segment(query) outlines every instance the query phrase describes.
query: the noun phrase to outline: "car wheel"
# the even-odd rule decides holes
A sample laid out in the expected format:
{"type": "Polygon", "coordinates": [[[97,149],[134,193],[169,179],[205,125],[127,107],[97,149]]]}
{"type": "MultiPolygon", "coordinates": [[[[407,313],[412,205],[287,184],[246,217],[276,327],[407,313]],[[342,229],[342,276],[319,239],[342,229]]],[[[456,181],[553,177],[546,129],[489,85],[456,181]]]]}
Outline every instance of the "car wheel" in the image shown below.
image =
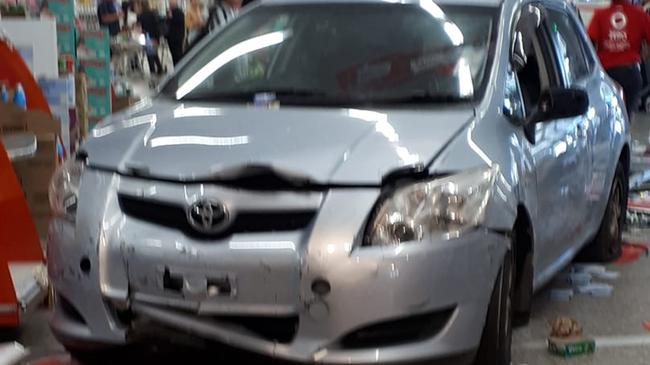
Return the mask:
{"type": "Polygon", "coordinates": [[[510,365],[511,356],[514,282],[514,252],[509,249],[504,258],[504,262],[499,273],[492,293],[482,337],[474,364],[477,365],[510,365]]]}
{"type": "Polygon", "coordinates": [[[534,274],[533,269],[533,255],[531,251],[526,256],[520,268],[516,273],[515,279],[516,286],[513,303],[514,308],[513,315],[513,327],[521,327],[525,326],[530,322],[533,291],[533,278],[534,274]]]}
{"type": "Polygon", "coordinates": [[[579,258],[585,261],[608,262],[616,259],[620,256],[622,249],[622,235],[624,228],[627,207],[628,185],[628,180],[622,165],[619,163],[616,170],[604,216],[597,234],[593,241],[587,246],[579,258]]]}

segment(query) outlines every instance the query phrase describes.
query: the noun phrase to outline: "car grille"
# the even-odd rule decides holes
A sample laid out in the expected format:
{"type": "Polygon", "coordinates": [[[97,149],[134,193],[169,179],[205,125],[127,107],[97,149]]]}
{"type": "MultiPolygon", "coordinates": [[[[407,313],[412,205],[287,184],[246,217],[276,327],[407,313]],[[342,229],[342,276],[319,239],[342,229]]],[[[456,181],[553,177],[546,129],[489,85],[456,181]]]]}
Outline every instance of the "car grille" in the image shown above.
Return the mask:
{"type": "Polygon", "coordinates": [[[455,308],[449,308],[437,311],[373,324],[356,330],[346,335],[340,342],[342,348],[351,349],[374,348],[374,347],[398,345],[412,342],[421,341],[432,337],[441,331],[448,322],[454,312],[455,308]]]}
{"type": "Polygon", "coordinates": [[[310,225],[316,214],[316,210],[286,211],[239,212],[228,229],[217,234],[205,234],[197,231],[188,223],[185,206],[122,194],[118,194],[118,200],[121,209],[124,214],[137,219],[158,225],[177,229],[189,236],[202,239],[213,239],[222,238],[239,233],[271,232],[280,231],[293,231],[303,229],[310,225]]]}

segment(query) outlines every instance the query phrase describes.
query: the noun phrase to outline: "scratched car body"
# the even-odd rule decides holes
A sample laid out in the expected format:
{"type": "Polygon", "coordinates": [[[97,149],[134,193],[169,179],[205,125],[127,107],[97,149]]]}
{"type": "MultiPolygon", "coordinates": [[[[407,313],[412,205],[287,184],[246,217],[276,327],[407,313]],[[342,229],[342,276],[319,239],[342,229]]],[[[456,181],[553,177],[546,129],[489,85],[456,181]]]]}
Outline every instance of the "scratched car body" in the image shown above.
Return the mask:
{"type": "Polygon", "coordinates": [[[51,327],[59,339],[76,354],[91,345],[116,346],[128,344],[158,325],[264,355],[305,363],[385,363],[420,360],[509,364],[512,323],[527,321],[531,294],[581,251],[595,259],[610,260],[620,253],[622,213],[626,201],[629,158],[628,122],[619,91],[602,71],[575,14],[561,1],[349,1],[275,1],[259,2],[224,29],[198,45],[163,86],[159,95],[100,123],[74,158],[55,174],[50,194],[54,212],[48,243],[49,272],[56,297],[51,327]]]}

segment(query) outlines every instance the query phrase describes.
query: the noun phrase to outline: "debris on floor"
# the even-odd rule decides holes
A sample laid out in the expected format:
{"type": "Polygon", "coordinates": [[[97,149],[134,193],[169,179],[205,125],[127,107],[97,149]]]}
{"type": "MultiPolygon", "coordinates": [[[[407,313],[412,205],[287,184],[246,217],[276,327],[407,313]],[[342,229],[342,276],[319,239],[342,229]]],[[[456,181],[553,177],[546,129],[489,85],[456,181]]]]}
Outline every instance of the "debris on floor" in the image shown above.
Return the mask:
{"type": "Polygon", "coordinates": [[[649,253],[648,244],[644,243],[624,243],[622,248],[622,252],[620,257],[613,264],[619,265],[624,264],[628,264],[636,261],[642,256],[648,257],[649,253]]]}
{"type": "Polygon", "coordinates": [[[560,288],[558,289],[551,289],[550,292],[550,296],[551,300],[556,301],[570,301],[574,296],[574,291],[571,289],[566,289],[560,288]]]}
{"type": "Polygon", "coordinates": [[[646,331],[650,332],[650,321],[644,321],[643,323],[643,327],[644,327],[646,331]]]}
{"type": "MultiPolygon", "coordinates": [[[[617,279],[621,275],[615,271],[608,271],[606,267],[602,265],[596,264],[574,264],[571,269],[572,275],[578,276],[578,278],[582,277],[584,281],[585,276],[591,276],[589,281],[593,278],[603,280],[613,280],[617,279]]],[[[584,285],[590,282],[584,282],[582,283],[578,283],[575,285],[584,285]]]]}
{"type": "Polygon", "coordinates": [[[585,294],[594,297],[602,298],[611,296],[613,291],[613,286],[608,284],[602,283],[590,283],[585,285],[579,286],[576,287],[577,292],[581,294],[585,294]]]}
{"type": "Polygon", "coordinates": [[[605,266],[597,264],[575,264],[569,270],[569,272],[560,277],[572,287],[570,288],[555,288],[550,291],[550,298],[555,301],[569,301],[573,298],[575,294],[581,294],[599,298],[608,297],[612,295],[614,287],[611,284],[595,282],[594,279],[603,280],[615,280],[619,278],[620,273],[616,271],[608,271],[605,266]]]}
{"type": "Polygon", "coordinates": [[[553,354],[567,358],[587,354],[594,353],[596,348],[595,339],[584,337],[582,326],[575,320],[570,318],[562,317],[555,320],[551,323],[551,332],[547,342],[548,351],[553,354]]]}

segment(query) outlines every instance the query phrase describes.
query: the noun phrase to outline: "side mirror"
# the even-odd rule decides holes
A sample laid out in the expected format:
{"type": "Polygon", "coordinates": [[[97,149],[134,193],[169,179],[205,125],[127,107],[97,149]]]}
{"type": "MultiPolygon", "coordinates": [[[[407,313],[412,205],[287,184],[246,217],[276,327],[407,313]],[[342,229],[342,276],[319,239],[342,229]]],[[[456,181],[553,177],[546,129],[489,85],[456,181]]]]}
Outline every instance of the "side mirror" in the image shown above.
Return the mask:
{"type": "Polygon", "coordinates": [[[575,117],[585,114],[588,110],[589,106],[589,99],[588,95],[584,90],[576,89],[551,88],[542,92],[537,109],[530,117],[528,124],[532,124],[559,119],[575,117]]]}

